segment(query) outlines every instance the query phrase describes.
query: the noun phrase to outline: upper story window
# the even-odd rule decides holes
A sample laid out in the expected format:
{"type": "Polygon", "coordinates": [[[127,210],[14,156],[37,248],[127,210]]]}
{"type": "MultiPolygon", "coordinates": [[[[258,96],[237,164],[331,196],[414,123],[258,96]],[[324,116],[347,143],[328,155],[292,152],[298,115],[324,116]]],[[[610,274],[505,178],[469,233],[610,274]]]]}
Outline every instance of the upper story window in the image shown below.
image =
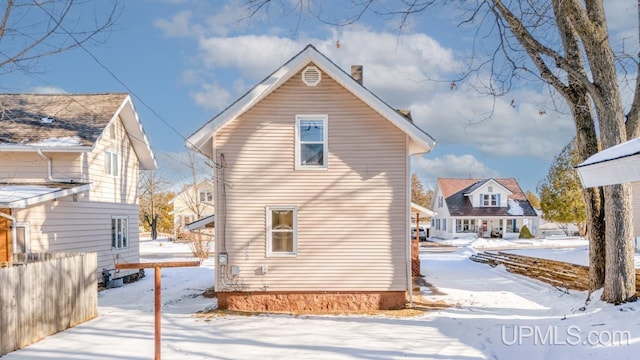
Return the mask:
{"type": "Polygon", "coordinates": [[[199,193],[199,201],[202,202],[212,202],[213,200],[213,192],[210,190],[201,190],[199,193]]]}
{"type": "Polygon", "coordinates": [[[488,206],[486,207],[493,206],[498,206],[498,195],[496,194],[483,194],[482,197],[482,202],[483,206],[488,206]]]}
{"type": "Polygon", "coordinates": [[[297,208],[293,207],[267,207],[266,211],[267,217],[266,221],[267,225],[267,256],[295,256],[297,253],[297,208]]]}
{"type": "Polygon", "coordinates": [[[328,115],[296,115],[295,142],[295,169],[327,169],[328,165],[328,141],[327,136],[328,132],[327,125],[328,115]]]}
{"type": "Polygon", "coordinates": [[[438,199],[438,207],[441,208],[443,207],[443,196],[439,196],[438,199]]]}
{"type": "Polygon", "coordinates": [[[116,134],[117,136],[116,130],[116,126],[115,124],[111,124],[110,127],[110,138],[114,140],[116,139],[116,134]]]}
{"type": "Polygon", "coordinates": [[[105,173],[110,176],[118,176],[118,168],[119,170],[118,161],[118,154],[115,152],[110,150],[106,150],[108,151],[105,151],[105,157],[104,161],[105,167],[105,173]]]}

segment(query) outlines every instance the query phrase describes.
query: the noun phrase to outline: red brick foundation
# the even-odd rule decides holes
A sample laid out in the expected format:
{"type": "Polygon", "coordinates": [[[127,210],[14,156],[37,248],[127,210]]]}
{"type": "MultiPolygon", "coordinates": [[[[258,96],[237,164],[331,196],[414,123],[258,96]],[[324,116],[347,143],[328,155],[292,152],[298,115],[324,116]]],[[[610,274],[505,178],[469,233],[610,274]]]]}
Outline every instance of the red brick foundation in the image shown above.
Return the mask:
{"type": "Polygon", "coordinates": [[[405,292],[401,291],[391,291],[387,292],[217,292],[218,308],[224,310],[255,312],[285,312],[308,311],[320,312],[384,310],[401,309],[405,308],[406,301],[405,292]]]}

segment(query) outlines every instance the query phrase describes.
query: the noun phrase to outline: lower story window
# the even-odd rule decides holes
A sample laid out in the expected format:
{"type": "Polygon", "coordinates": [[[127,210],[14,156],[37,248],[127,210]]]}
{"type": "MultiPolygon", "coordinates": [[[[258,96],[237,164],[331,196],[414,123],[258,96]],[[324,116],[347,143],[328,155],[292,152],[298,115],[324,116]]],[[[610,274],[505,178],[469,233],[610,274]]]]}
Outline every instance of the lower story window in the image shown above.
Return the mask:
{"type": "Polygon", "coordinates": [[[295,256],[297,253],[297,211],[296,207],[284,206],[271,206],[266,209],[267,220],[266,218],[267,228],[267,256],[295,256]]]}
{"type": "Polygon", "coordinates": [[[128,216],[113,216],[111,221],[112,235],[112,248],[119,249],[126,248],[129,246],[128,239],[128,216]]]}
{"type": "Polygon", "coordinates": [[[475,232],[475,220],[473,219],[456,219],[456,232],[461,233],[471,232],[475,232]]]}

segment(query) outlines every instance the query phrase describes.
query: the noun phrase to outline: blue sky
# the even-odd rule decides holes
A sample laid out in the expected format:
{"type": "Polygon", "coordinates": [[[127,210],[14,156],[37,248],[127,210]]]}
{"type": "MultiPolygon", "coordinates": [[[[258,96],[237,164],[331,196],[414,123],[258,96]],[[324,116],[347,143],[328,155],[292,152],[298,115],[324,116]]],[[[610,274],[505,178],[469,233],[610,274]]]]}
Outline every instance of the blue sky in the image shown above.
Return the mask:
{"type": "MultiPolygon", "coordinates": [[[[524,190],[535,191],[536,185],[545,175],[553,158],[574,135],[573,124],[559,98],[534,82],[519,83],[509,95],[494,100],[477,92],[472,86],[482,82],[484,74],[478,74],[472,83],[459,83],[452,91],[449,79],[457,78],[464,70],[471,51],[474,28],[457,28],[456,14],[442,9],[414,18],[399,35],[397,20],[368,15],[355,25],[340,27],[326,25],[311,17],[283,14],[281,8],[273,6],[250,20],[241,20],[247,14],[242,1],[152,0],[122,1],[121,13],[114,30],[100,37],[101,43],[87,46],[88,50],[126,86],[122,85],[84,51],[78,50],[42,59],[35,65],[36,73],[26,74],[15,72],[2,75],[0,89],[4,92],[53,92],[82,93],[133,92],[135,106],[161,166],[169,168],[180,162],[184,139],[310,42],[348,72],[351,64],[364,64],[364,84],[394,107],[411,109],[415,122],[435,138],[438,144],[432,152],[414,161],[412,167],[429,187],[439,177],[515,177],[524,190]]],[[[616,46],[623,42],[637,44],[636,6],[630,1],[615,0],[607,1],[612,43],[616,46]]],[[[333,16],[343,1],[325,1],[322,16],[333,16]]]]}

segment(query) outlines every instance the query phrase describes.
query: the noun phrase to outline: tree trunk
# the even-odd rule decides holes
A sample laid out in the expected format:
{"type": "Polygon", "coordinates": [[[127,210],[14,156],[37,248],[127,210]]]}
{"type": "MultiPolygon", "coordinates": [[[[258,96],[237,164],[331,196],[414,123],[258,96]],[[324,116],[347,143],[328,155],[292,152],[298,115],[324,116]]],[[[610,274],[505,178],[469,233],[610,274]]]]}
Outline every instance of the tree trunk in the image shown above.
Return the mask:
{"type": "Polygon", "coordinates": [[[632,239],[632,209],[630,205],[631,188],[629,184],[604,186],[605,201],[606,215],[605,221],[606,225],[606,262],[605,285],[601,300],[616,304],[637,300],[635,282],[636,278],[633,246],[632,239]]]}

